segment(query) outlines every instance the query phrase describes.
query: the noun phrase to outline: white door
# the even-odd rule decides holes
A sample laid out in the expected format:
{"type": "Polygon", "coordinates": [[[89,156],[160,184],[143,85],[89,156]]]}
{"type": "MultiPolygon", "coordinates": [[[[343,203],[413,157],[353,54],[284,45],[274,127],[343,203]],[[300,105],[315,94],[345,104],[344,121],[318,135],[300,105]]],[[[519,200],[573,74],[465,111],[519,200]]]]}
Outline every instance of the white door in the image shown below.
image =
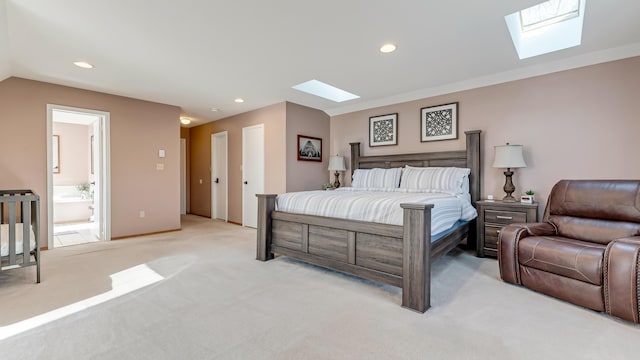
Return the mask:
{"type": "Polygon", "coordinates": [[[92,213],[91,226],[91,232],[94,237],[100,240],[103,239],[102,218],[101,203],[102,205],[102,193],[103,183],[101,175],[102,163],[101,154],[102,146],[101,135],[102,119],[99,117],[92,125],[92,135],[90,147],[91,147],[91,177],[92,179],[90,188],[93,193],[92,213]]]}
{"type": "Polygon", "coordinates": [[[211,211],[213,219],[228,220],[227,210],[228,194],[228,133],[225,131],[211,135],[211,156],[212,162],[211,166],[212,172],[211,181],[211,191],[212,197],[211,201],[212,207],[211,211]]]}
{"type": "Polygon", "coordinates": [[[252,227],[257,227],[257,201],[256,194],[264,193],[264,124],[257,125],[243,128],[242,157],[242,163],[243,199],[242,204],[243,226],[252,227]]]}
{"type": "Polygon", "coordinates": [[[180,166],[180,214],[185,216],[186,212],[186,139],[180,138],[180,157],[181,161],[180,166]]]}
{"type": "Polygon", "coordinates": [[[94,237],[99,240],[110,240],[110,222],[109,211],[110,207],[109,200],[110,187],[109,178],[109,130],[108,113],[94,111],[90,112],[96,115],[96,120],[91,124],[92,128],[91,149],[91,163],[90,167],[91,191],[93,192],[91,232],[94,237]]]}

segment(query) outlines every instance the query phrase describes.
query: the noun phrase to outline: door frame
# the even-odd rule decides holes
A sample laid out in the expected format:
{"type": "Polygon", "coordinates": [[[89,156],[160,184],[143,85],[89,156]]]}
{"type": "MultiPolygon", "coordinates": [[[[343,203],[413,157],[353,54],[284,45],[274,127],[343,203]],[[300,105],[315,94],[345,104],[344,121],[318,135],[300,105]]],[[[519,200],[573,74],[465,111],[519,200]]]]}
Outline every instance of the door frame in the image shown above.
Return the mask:
{"type": "Polygon", "coordinates": [[[220,218],[228,223],[229,203],[228,199],[229,189],[228,153],[229,144],[228,131],[222,131],[211,135],[211,218],[214,220],[220,218]],[[217,157],[214,153],[216,147],[214,142],[223,137],[225,140],[225,148],[224,169],[226,177],[223,190],[224,190],[223,194],[225,199],[225,212],[224,217],[217,217],[217,206],[218,186],[215,186],[214,177],[214,172],[216,168],[217,157]]]}
{"type": "Polygon", "coordinates": [[[102,111],[52,104],[47,104],[47,117],[46,121],[47,133],[47,223],[48,235],[47,244],[49,249],[54,249],[53,224],[53,185],[52,136],[53,114],[54,110],[79,113],[90,114],[97,116],[100,122],[99,127],[101,133],[98,152],[101,159],[100,163],[101,167],[100,172],[101,179],[100,184],[101,200],[99,213],[102,218],[97,220],[100,222],[100,232],[102,236],[100,240],[107,241],[111,241],[111,185],[110,162],[110,113],[102,111]]]}
{"type": "MultiPolygon", "coordinates": [[[[262,186],[261,186],[263,193],[265,187],[266,179],[265,148],[265,128],[264,124],[259,124],[250,126],[243,127],[242,132],[242,183],[241,182],[242,190],[242,227],[248,227],[246,224],[246,210],[244,205],[245,203],[245,186],[244,182],[247,180],[245,176],[246,172],[245,170],[246,158],[247,155],[245,149],[246,142],[245,141],[247,131],[252,129],[261,128],[262,130],[262,145],[263,147],[260,152],[260,156],[262,156],[262,164],[263,168],[262,175],[262,186]]],[[[257,205],[257,199],[255,196],[254,198],[257,205]]]]}
{"type": "Polygon", "coordinates": [[[187,183],[187,152],[186,139],[182,138],[180,140],[180,214],[184,216],[187,212],[187,193],[186,189],[187,183]]]}

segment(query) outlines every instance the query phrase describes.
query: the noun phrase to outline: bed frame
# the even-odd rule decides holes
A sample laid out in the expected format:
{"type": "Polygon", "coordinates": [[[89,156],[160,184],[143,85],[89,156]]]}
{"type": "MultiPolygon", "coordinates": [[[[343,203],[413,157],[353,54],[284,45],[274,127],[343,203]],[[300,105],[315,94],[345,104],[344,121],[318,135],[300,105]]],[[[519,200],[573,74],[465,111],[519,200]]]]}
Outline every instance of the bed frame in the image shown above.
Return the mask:
{"type": "MultiPolygon", "coordinates": [[[[431,262],[452,249],[466,239],[469,247],[475,244],[475,220],[457,229],[450,234],[432,243],[430,233],[432,204],[420,204],[410,203],[400,205],[404,210],[403,226],[383,224],[281,212],[275,210],[275,194],[258,195],[257,259],[263,261],[273,259],[276,253],[298,259],[313,264],[396,286],[402,288],[402,306],[420,312],[425,312],[430,306],[430,278],[431,262]]],[[[472,169],[469,177],[472,205],[480,198],[480,130],[466,132],[466,149],[458,151],[389,155],[383,156],[361,156],[359,143],[351,143],[351,169],[400,167],[406,165],[421,167],[435,166],[446,167],[466,167],[472,169]]]]}
{"type": "Polygon", "coordinates": [[[2,239],[4,242],[8,240],[9,248],[8,255],[0,257],[0,271],[31,266],[36,266],[36,282],[40,284],[40,239],[39,196],[30,190],[0,190],[0,224],[8,224],[9,239],[2,239]],[[21,254],[17,254],[16,241],[16,223],[23,234],[23,248],[21,254]],[[35,249],[30,251],[31,236],[31,228],[35,237],[35,249]]]}

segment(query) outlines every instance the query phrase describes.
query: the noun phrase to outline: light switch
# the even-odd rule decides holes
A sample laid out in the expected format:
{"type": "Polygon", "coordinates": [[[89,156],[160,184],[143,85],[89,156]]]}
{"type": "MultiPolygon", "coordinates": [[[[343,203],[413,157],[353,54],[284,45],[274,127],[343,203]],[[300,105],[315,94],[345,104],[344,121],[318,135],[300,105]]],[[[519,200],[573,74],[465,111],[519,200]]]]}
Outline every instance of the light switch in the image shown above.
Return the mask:
{"type": "Polygon", "coordinates": [[[164,164],[162,163],[157,163],[156,167],[158,171],[164,170],[164,164]]]}
{"type": "Polygon", "coordinates": [[[160,149],[159,152],[158,156],[161,158],[164,158],[165,156],[165,151],[164,149],[160,149]]]}

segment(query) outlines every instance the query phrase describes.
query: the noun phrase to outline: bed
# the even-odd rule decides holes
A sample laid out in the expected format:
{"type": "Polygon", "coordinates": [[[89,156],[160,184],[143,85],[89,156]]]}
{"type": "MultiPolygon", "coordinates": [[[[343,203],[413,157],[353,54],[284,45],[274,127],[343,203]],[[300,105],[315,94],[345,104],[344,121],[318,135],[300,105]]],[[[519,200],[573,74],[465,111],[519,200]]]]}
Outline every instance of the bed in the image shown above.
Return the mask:
{"type": "Polygon", "coordinates": [[[40,273],[39,200],[39,196],[30,190],[0,190],[0,271],[31,266],[36,266],[36,282],[40,284],[40,273]]]}
{"type": "MultiPolygon", "coordinates": [[[[402,203],[402,225],[397,225],[276,211],[276,194],[258,194],[257,259],[263,261],[273,259],[276,253],[313,264],[402,288],[402,306],[423,313],[430,307],[430,276],[431,262],[466,240],[468,246],[475,246],[475,220],[462,223],[432,238],[431,225],[433,203],[402,203]]],[[[480,161],[481,157],[480,130],[466,131],[466,149],[457,151],[389,155],[383,156],[361,156],[360,143],[351,143],[351,173],[358,169],[413,167],[454,167],[471,169],[468,177],[469,195],[472,205],[480,198],[480,161]]]]}

